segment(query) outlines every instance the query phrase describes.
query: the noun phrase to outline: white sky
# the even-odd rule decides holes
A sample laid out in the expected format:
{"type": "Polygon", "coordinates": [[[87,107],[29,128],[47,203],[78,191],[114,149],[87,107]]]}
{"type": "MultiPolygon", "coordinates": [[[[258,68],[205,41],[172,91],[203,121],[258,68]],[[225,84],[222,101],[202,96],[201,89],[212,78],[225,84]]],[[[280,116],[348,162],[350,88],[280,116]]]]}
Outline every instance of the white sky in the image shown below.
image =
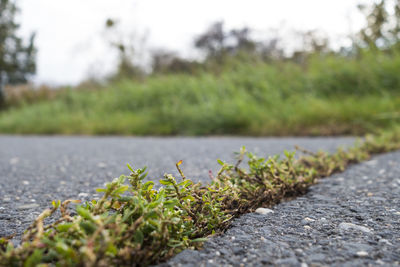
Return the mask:
{"type": "MultiPolygon", "coordinates": [[[[107,18],[117,19],[120,23],[121,32],[126,35],[144,36],[147,32],[146,48],[163,48],[178,51],[185,56],[193,56],[192,41],[195,35],[201,33],[212,23],[219,20],[223,20],[227,28],[247,26],[254,28],[259,36],[267,35],[269,29],[278,29],[278,35],[284,35],[287,29],[300,30],[309,30],[318,29],[326,32],[329,36],[336,37],[343,41],[346,35],[359,29],[364,23],[363,18],[356,9],[357,4],[373,2],[364,0],[229,0],[100,0],[19,0],[21,29],[22,36],[28,36],[31,31],[37,31],[36,43],[39,50],[38,57],[38,71],[34,81],[40,83],[63,84],[75,84],[91,74],[104,74],[114,69],[116,56],[107,43],[104,30],[104,25],[107,18]]],[[[295,45],[297,40],[291,39],[293,43],[287,45],[295,45]]]]}

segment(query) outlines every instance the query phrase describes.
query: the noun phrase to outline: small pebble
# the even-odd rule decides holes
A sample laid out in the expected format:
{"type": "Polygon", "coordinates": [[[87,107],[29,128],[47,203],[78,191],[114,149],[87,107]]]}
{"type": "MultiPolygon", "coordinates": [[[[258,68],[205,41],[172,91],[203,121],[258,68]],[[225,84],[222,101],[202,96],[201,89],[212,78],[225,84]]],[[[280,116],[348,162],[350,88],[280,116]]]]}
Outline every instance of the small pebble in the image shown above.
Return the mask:
{"type": "Polygon", "coordinates": [[[364,251],[359,251],[355,254],[358,254],[356,255],[360,257],[364,257],[368,256],[368,252],[364,251]]]}
{"type": "Polygon", "coordinates": [[[379,259],[375,262],[379,265],[383,265],[386,263],[384,262],[383,261],[379,259]]]}
{"type": "Polygon", "coordinates": [[[78,197],[84,198],[88,196],[90,194],[82,192],[78,194],[78,197]]]}
{"type": "Polygon", "coordinates": [[[103,162],[101,162],[97,164],[97,167],[101,168],[105,168],[107,165],[103,162]]]}
{"type": "Polygon", "coordinates": [[[345,230],[349,230],[354,229],[352,230],[357,230],[361,231],[365,233],[370,233],[371,231],[371,229],[367,228],[368,227],[358,225],[351,223],[340,223],[339,226],[340,229],[345,230]]]}
{"type": "Polygon", "coordinates": [[[266,208],[258,208],[254,211],[257,213],[264,215],[266,215],[270,213],[274,213],[274,211],[270,209],[266,208]]]}
{"type": "Polygon", "coordinates": [[[307,217],[303,220],[310,222],[314,222],[315,220],[308,217],[307,217]]]}
{"type": "Polygon", "coordinates": [[[17,157],[13,157],[15,158],[11,158],[9,162],[11,165],[14,165],[18,163],[19,162],[19,158],[17,157]]]}
{"type": "Polygon", "coordinates": [[[29,181],[26,181],[26,180],[22,182],[24,185],[29,185],[29,181]]]}
{"type": "Polygon", "coordinates": [[[382,244],[392,245],[393,244],[388,241],[389,240],[384,239],[380,239],[378,242],[382,244]]]}
{"type": "Polygon", "coordinates": [[[294,250],[298,253],[303,253],[303,250],[299,248],[298,248],[294,250]]]}

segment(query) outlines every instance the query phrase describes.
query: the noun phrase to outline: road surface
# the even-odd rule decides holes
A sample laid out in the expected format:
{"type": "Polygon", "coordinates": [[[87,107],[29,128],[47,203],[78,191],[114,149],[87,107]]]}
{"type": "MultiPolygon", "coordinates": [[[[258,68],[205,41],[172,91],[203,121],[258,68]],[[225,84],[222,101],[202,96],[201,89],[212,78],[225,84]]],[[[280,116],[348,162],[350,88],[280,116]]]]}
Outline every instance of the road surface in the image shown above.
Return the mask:
{"type": "MultiPolygon", "coordinates": [[[[325,180],[311,188],[310,192],[304,196],[276,206],[273,213],[267,215],[249,214],[237,219],[231,229],[224,235],[211,239],[202,251],[186,251],[178,255],[166,264],[171,265],[213,266],[228,265],[240,266],[270,264],[300,266],[306,264],[331,264],[336,265],[381,264],[394,265],[399,264],[400,230],[400,190],[400,153],[391,153],[377,158],[369,162],[351,167],[348,171],[325,180]]],[[[233,153],[243,146],[261,156],[280,154],[284,149],[293,150],[295,144],[314,151],[321,150],[333,151],[338,147],[352,144],[354,138],[244,138],[222,137],[192,138],[184,137],[165,138],[101,137],[26,137],[0,136],[0,236],[21,233],[43,209],[49,207],[51,200],[72,198],[85,200],[96,196],[95,189],[121,174],[129,174],[125,163],[129,163],[134,167],[148,166],[150,179],[157,180],[166,172],[176,174],[175,163],[182,159],[184,163],[182,167],[187,177],[196,181],[209,182],[208,171],[218,171],[217,158],[233,162],[233,153]]]]}
{"type": "Polygon", "coordinates": [[[224,235],[212,238],[204,245],[204,249],[200,251],[194,251],[186,250],[162,266],[261,266],[265,265],[288,266],[400,266],[400,151],[375,157],[370,161],[357,165],[352,166],[344,172],[322,180],[317,184],[311,187],[306,195],[273,207],[273,212],[265,215],[254,213],[245,215],[235,220],[232,226],[224,235]]]}

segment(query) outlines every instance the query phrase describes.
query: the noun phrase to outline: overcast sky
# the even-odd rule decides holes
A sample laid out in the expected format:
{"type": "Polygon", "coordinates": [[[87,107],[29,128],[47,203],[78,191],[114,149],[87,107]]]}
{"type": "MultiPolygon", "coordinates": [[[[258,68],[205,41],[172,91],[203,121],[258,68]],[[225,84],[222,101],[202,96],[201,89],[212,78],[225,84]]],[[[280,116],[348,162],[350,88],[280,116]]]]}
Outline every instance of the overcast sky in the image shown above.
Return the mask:
{"type": "MultiPolygon", "coordinates": [[[[202,32],[213,22],[223,20],[227,28],[248,26],[255,29],[257,36],[267,36],[271,29],[277,29],[277,33],[283,37],[289,29],[300,31],[320,29],[332,37],[337,37],[340,42],[345,42],[345,36],[358,30],[365,22],[357,10],[357,4],[373,2],[364,0],[274,0],[190,0],[43,0],[18,0],[20,8],[21,35],[28,36],[31,31],[37,32],[38,62],[38,71],[34,81],[38,83],[69,84],[77,83],[89,75],[101,75],[110,71],[115,67],[116,56],[107,43],[104,28],[105,20],[109,18],[118,19],[122,35],[140,37],[147,36],[146,49],[163,48],[178,51],[184,56],[195,56],[191,46],[195,35],[202,32]]],[[[291,39],[289,46],[294,44],[300,40],[291,39]]]]}

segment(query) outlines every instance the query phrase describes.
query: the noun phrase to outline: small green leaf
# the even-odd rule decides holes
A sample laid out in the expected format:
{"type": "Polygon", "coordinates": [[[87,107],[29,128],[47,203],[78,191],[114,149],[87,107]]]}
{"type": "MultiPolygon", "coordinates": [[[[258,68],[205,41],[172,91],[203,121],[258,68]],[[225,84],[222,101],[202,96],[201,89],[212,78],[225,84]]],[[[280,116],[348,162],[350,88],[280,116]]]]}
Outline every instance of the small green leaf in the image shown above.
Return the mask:
{"type": "Polygon", "coordinates": [[[134,171],[130,164],[128,162],[127,165],[128,169],[132,172],[134,172],[134,171]]]}
{"type": "Polygon", "coordinates": [[[96,225],[94,223],[86,221],[83,221],[79,223],[80,227],[88,234],[91,235],[96,229],[96,225]]]}
{"type": "Polygon", "coordinates": [[[74,226],[74,224],[70,223],[63,223],[65,224],[61,224],[57,226],[57,230],[60,232],[65,232],[69,230],[70,228],[74,226]]]}
{"type": "Polygon", "coordinates": [[[172,182],[168,180],[160,180],[160,183],[164,185],[172,185],[172,182]]]}
{"type": "Polygon", "coordinates": [[[24,267],[34,267],[38,265],[41,262],[43,254],[44,249],[35,249],[33,253],[27,258],[24,264],[24,267]]]}
{"type": "Polygon", "coordinates": [[[113,256],[117,254],[118,253],[118,249],[112,244],[110,243],[107,248],[106,253],[109,254],[113,255],[113,256]]]}
{"type": "Polygon", "coordinates": [[[123,186],[122,186],[113,191],[113,193],[112,194],[116,196],[118,196],[123,193],[129,189],[129,186],[127,185],[123,186]]]}
{"type": "Polygon", "coordinates": [[[143,190],[146,191],[151,190],[154,185],[154,182],[153,181],[150,181],[146,182],[143,186],[143,190]]]}
{"type": "Polygon", "coordinates": [[[135,242],[140,244],[141,245],[142,245],[144,240],[144,236],[142,232],[143,231],[137,230],[134,234],[134,238],[135,242]]]}
{"type": "Polygon", "coordinates": [[[144,218],[147,219],[151,218],[154,219],[158,218],[158,213],[154,210],[153,210],[149,212],[144,215],[144,218]]]}
{"type": "Polygon", "coordinates": [[[82,217],[89,220],[92,220],[92,216],[90,212],[90,211],[79,205],[79,206],[76,207],[76,212],[82,217]]]}

